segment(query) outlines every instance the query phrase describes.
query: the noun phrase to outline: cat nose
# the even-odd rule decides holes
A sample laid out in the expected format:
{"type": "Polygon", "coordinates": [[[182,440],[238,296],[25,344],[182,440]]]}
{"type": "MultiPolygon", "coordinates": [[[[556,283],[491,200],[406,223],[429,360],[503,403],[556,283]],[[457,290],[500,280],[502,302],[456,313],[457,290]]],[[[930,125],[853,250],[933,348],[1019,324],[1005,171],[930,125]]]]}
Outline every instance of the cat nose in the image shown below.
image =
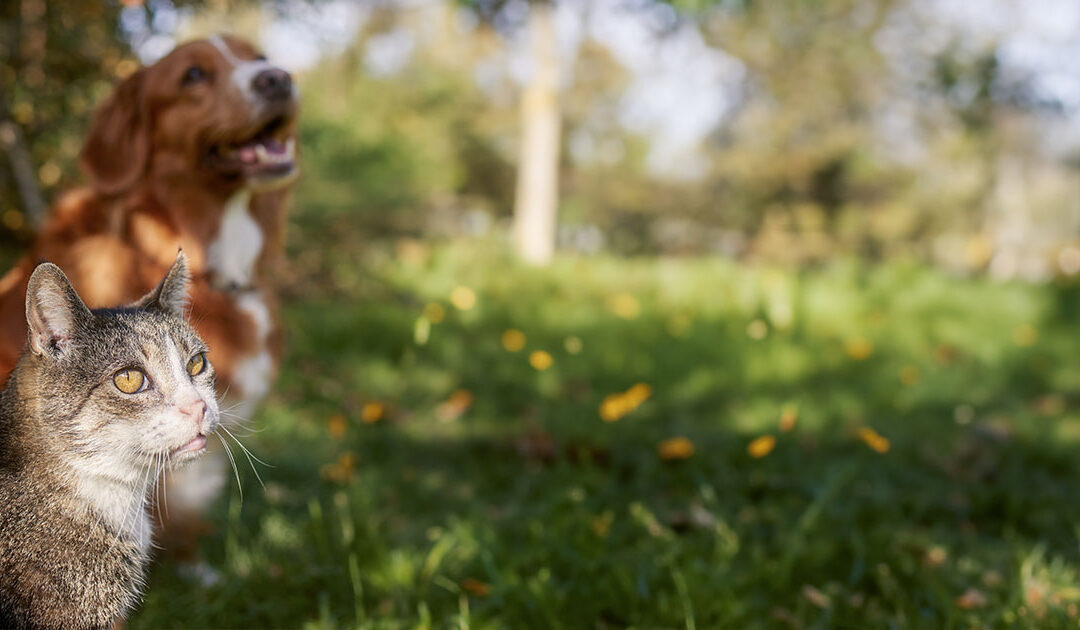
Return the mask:
{"type": "Polygon", "coordinates": [[[206,411],[206,403],[202,400],[198,400],[178,408],[180,412],[183,416],[192,418],[197,426],[201,427],[206,411]]]}

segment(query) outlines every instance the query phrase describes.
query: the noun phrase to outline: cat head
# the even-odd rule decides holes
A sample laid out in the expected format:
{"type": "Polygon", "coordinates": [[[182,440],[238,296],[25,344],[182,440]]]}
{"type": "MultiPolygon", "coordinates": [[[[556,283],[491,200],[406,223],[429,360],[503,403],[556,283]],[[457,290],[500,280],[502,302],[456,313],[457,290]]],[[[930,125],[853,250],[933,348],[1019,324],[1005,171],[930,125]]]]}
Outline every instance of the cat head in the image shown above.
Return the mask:
{"type": "Polygon", "coordinates": [[[219,426],[219,412],[214,389],[214,369],[207,357],[207,347],[184,319],[188,276],[182,252],[158,286],[135,304],[121,308],[89,310],[61,270],[51,263],[41,263],[32,274],[27,287],[26,306],[29,339],[19,383],[22,393],[36,399],[36,406],[48,432],[54,431],[69,453],[91,462],[106,475],[125,477],[154,465],[178,463],[202,453],[208,436],[219,426]]]}

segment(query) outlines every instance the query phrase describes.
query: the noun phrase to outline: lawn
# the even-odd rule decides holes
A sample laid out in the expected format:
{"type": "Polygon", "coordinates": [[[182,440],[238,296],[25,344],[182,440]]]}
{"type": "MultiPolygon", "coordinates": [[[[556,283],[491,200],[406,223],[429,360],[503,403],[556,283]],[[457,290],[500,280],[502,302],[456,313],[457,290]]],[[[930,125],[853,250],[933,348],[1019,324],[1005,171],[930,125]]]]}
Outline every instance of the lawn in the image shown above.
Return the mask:
{"type": "Polygon", "coordinates": [[[243,500],[234,482],[215,508],[202,552],[219,577],[208,586],[160,560],[132,628],[209,627],[402,628],[859,628],[1076,627],[1080,619],[1080,455],[1080,288],[1065,284],[1037,286],[955,277],[915,265],[838,263],[798,273],[711,259],[563,258],[546,271],[522,268],[489,242],[435,246],[405,241],[295,259],[284,297],[289,352],[276,390],[255,419],[245,444],[264,461],[261,487],[245,457],[238,460],[243,500]]]}

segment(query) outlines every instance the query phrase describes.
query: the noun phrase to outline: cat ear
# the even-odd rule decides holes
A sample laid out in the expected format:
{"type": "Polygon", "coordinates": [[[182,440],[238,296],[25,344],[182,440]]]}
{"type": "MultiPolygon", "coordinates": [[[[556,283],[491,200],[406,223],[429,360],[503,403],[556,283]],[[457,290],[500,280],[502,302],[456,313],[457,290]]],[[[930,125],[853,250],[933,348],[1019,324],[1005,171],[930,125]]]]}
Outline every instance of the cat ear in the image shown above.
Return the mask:
{"type": "Polygon", "coordinates": [[[26,314],[30,349],[36,354],[60,357],[68,351],[82,321],[92,316],[88,308],[74,290],[64,273],[55,265],[47,262],[38,265],[29,279],[26,296],[26,314]]]}
{"type": "Polygon", "coordinates": [[[187,303],[187,288],[189,280],[186,257],[180,249],[172,266],[157,287],[137,302],[135,306],[139,308],[155,308],[183,319],[185,307],[187,303]]]}

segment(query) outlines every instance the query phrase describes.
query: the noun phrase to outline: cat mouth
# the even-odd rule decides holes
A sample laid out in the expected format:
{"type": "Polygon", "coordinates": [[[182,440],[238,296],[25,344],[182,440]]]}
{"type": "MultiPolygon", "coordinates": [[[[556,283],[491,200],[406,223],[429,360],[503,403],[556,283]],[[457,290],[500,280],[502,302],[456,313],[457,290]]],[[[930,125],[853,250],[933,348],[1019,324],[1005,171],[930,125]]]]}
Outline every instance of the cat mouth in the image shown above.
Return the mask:
{"type": "Polygon", "coordinates": [[[201,453],[205,448],[207,443],[207,439],[205,435],[201,433],[183,445],[172,450],[170,454],[172,457],[183,456],[192,456],[201,453]]]}

